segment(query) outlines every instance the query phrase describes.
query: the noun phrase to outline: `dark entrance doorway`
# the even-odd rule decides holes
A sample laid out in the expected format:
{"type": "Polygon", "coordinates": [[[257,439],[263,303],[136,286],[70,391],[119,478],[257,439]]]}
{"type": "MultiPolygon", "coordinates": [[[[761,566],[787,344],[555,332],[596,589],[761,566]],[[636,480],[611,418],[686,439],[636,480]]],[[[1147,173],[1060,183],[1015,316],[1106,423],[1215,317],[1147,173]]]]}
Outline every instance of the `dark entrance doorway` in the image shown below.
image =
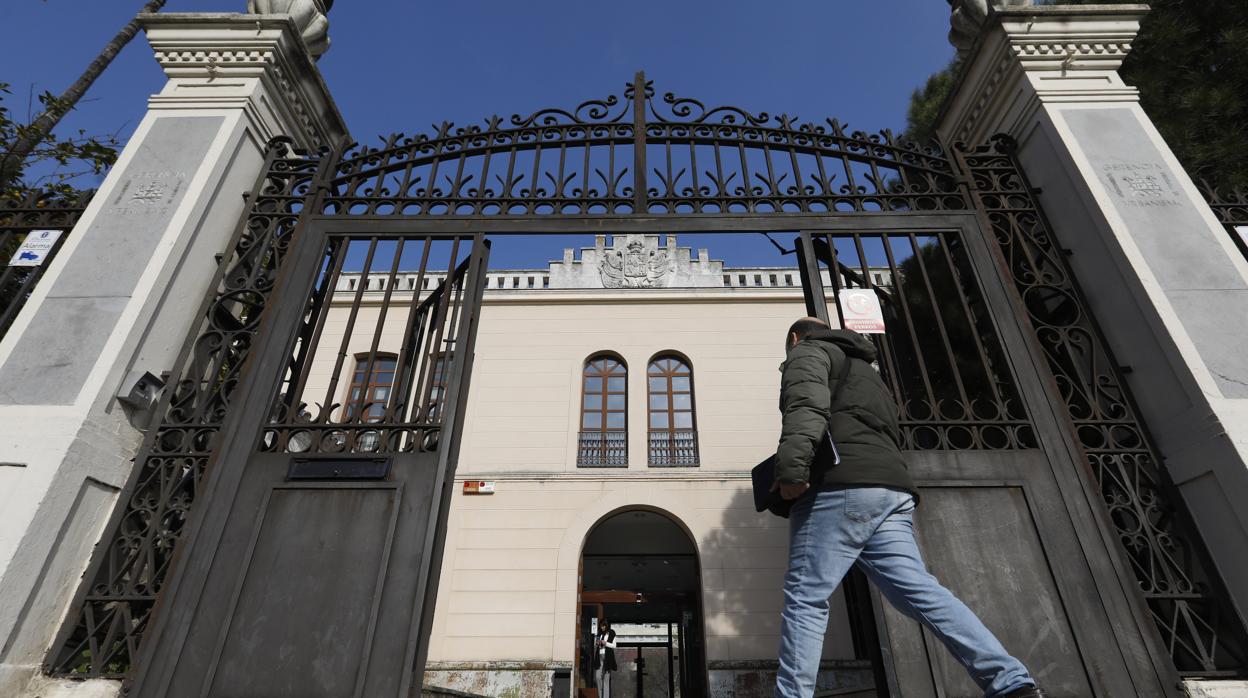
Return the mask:
{"type": "Polygon", "coordinates": [[[577,619],[576,677],[577,695],[589,698],[602,698],[594,640],[604,620],[616,631],[618,669],[610,678],[609,698],[697,698],[707,694],[700,575],[696,546],[684,529],[666,515],[646,509],[619,512],[600,521],[587,537],[582,554],[577,619]]]}

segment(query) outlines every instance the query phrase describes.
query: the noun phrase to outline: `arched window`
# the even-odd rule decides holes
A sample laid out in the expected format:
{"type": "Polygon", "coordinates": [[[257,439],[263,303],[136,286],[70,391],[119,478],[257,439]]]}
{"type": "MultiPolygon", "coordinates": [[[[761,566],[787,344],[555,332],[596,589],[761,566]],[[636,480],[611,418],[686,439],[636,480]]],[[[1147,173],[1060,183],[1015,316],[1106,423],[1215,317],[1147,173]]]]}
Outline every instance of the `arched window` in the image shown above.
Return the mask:
{"type": "Polygon", "coordinates": [[[699,462],[695,412],[692,368],[686,360],[677,355],[659,355],[651,361],[647,369],[648,398],[649,464],[653,466],[697,466],[699,462]]]}
{"type": "Polygon", "coordinates": [[[610,355],[597,355],[589,359],[583,368],[581,418],[578,457],[578,465],[586,467],[627,467],[627,368],[622,360],[610,355]]]}

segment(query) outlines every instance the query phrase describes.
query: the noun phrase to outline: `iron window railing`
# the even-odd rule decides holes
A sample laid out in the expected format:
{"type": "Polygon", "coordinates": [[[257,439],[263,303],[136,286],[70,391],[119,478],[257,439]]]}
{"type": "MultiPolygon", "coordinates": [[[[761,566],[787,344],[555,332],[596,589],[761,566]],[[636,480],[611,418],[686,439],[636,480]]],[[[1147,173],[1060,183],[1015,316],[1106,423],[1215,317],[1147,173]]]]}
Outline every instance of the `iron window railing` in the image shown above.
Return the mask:
{"type": "Polygon", "coordinates": [[[691,467],[699,465],[699,454],[697,430],[651,430],[649,434],[648,462],[650,466],[667,467],[691,467]]]}
{"type": "Polygon", "coordinates": [[[589,431],[579,433],[579,440],[577,462],[578,467],[628,467],[627,440],[627,431],[589,431]]]}

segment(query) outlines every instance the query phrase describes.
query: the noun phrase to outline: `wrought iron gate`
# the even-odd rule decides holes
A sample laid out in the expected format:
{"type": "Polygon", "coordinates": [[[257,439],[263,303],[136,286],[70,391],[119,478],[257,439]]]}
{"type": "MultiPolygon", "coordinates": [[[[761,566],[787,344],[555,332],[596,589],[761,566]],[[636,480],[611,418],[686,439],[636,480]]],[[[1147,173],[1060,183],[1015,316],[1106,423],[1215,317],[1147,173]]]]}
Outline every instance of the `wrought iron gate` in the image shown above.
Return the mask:
{"type": "MultiPolygon", "coordinates": [[[[891,375],[911,446],[938,480],[972,463],[984,467],[978,478],[1021,486],[1020,515],[1036,516],[1040,555],[1054,557],[1045,591],[1070,613],[1091,609],[1090,629],[1075,629],[1079,656],[1058,653],[1057,662],[1080,662],[1087,687],[1100,695],[1165,695],[1179,676],[1220,676],[1244,673],[1243,630],[1226,608],[1197,538],[1186,532],[1122,383],[1011,157],[993,146],[949,152],[846,129],[835,120],[811,123],[656,93],[640,73],[620,96],[462,127],[444,124],[434,134],[400,137],[344,154],[303,155],[276,141],[194,336],[189,338],[125,492],[91,563],[73,611],[47,662],[51,673],[122,677],[133,669],[140,695],[154,694],[175,677],[181,643],[206,657],[196,690],[217,695],[216,666],[230,659],[228,623],[217,630],[215,650],[188,634],[198,600],[179,588],[200,589],[212,574],[212,535],[234,550],[263,548],[266,521],[253,518],[304,477],[334,482],[345,468],[366,482],[392,482],[403,458],[437,456],[435,492],[450,474],[471,359],[471,338],[488,236],[537,232],[799,231],[805,266],[827,263],[834,283],[894,294],[883,370],[891,375]],[[366,397],[375,359],[369,358],[358,393],[317,383],[318,347],[338,337],[323,375],[337,381],[353,330],[327,336],[324,309],[338,301],[359,318],[359,289],[337,287],[345,267],[372,269],[378,254],[391,262],[382,287],[387,307],[404,302],[402,321],[371,317],[374,339],[385,325],[402,329],[403,351],[384,367],[403,377],[392,395],[366,397]],[[446,266],[429,292],[413,276],[412,246],[446,266]],[[878,247],[891,284],[872,281],[868,246],[878,247]],[[949,303],[918,312],[906,284],[949,303]],[[441,343],[443,327],[459,327],[454,345],[441,343]],[[910,250],[904,270],[895,257],[898,244],[910,250]],[[162,641],[139,645],[155,631],[162,641]]],[[[890,689],[924,672],[937,687],[944,670],[919,637],[880,614],[890,689]]],[[[435,525],[427,530],[424,599],[431,605],[439,555],[435,525]]],[[[394,672],[419,671],[423,643],[416,642],[394,672]]],[[[222,600],[243,604],[247,575],[234,570],[238,582],[222,600]]]]}

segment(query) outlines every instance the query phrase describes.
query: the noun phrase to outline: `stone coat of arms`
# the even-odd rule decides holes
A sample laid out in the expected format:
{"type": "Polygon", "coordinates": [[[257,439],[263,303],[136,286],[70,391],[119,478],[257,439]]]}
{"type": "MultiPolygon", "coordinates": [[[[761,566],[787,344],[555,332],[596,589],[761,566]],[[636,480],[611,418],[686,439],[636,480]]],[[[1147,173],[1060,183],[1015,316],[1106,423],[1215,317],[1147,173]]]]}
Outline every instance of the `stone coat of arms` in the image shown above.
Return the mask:
{"type": "Polygon", "coordinates": [[[617,248],[604,251],[599,270],[605,288],[645,288],[662,287],[664,278],[674,269],[674,262],[664,250],[649,248],[642,241],[633,239],[622,249],[617,248]]]}

